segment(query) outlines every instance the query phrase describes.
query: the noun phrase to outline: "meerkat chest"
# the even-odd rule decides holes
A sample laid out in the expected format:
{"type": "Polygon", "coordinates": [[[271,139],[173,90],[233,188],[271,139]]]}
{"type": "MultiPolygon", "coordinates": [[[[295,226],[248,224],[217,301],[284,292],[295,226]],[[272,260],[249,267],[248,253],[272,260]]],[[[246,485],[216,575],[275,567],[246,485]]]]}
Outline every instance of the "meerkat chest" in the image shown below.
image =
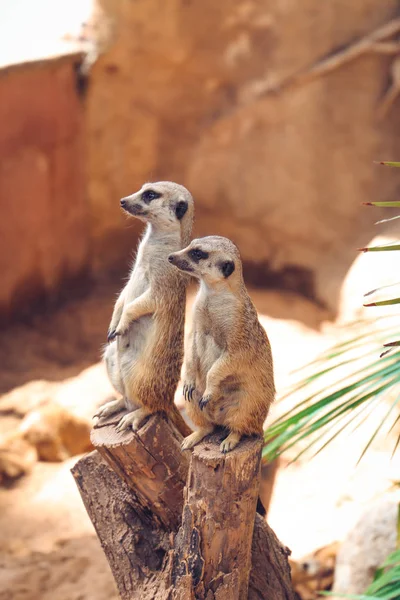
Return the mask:
{"type": "Polygon", "coordinates": [[[150,284],[149,269],[147,265],[142,263],[144,262],[140,262],[135,264],[130,277],[127,287],[126,304],[131,302],[142,294],[148,289],[150,284]]]}
{"type": "Polygon", "coordinates": [[[201,366],[201,370],[207,372],[215,362],[227,348],[228,338],[231,332],[234,307],[230,305],[230,298],[214,297],[205,296],[199,304],[196,318],[197,326],[197,338],[196,343],[198,350],[201,366]]]}

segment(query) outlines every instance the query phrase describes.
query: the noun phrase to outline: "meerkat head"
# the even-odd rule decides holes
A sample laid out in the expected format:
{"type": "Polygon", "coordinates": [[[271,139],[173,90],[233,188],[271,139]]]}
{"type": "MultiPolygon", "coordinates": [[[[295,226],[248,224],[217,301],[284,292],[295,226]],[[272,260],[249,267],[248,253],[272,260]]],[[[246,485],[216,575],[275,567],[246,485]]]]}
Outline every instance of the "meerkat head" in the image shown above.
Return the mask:
{"type": "Polygon", "coordinates": [[[229,285],[236,281],[241,281],[242,277],[242,268],[240,255],[238,249],[235,244],[226,238],[218,236],[209,236],[202,238],[196,239],[191,242],[189,246],[178,252],[169,255],[168,260],[180,270],[188,273],[192,276],[202,280],[210,286],[221,285],[229,285]]]}
{"type": "Polygon", "coordinates": [[[171,182],[145,183],[139,191],[131,195],[121,199],[120,203],[123,210],[145,222],[149,222],[159,229],[170,230],[177,230],[182,232],[182,243],[185,245],[189,243],[193,220],[194,206],[193,199],[189,191],[181,185],[171,182]]]}

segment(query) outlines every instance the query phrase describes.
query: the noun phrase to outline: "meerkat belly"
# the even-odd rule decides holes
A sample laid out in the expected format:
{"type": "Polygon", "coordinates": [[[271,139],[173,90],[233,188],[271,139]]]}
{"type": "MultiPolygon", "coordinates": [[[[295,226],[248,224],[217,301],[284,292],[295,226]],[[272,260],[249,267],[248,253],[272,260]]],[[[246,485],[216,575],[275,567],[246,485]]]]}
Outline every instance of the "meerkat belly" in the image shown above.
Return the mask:
{"type": "MultiPolygon", "coordinates": [[[[147,345],[152,336],[154,325],[154,321],[152,315],[142,317],[131,323],[126,334],[122,336],[118,339],[118,349],[121,367],[123,371],[134,369],[138,360],[144,353],[147,345]]],[[[144,293],[149,288],[149,280],[147,272],[140,264],[137,264],[129,282],[125,303],[129,304],[144,293]]]]}
{"type": "Polygon", "coordinates": [[[153,316],[145,316],[132,323],[127,333],[118,340],[118,346],[119,354],[124,363],[133,368],[135,363],[145,351],[148,343],[152,336],[154,325],[153,316]]]}
{"type": "Polygon", "coordinates": [[[241,411],[247,395],[243,380],[239,373],[232,373],[223,380],[220,385],[220,396],[210,408],[210,417],[217,425],[230,426],[237,420],[237,416],[241,411]]]}
{"type": "Polygon", "coordinates": [[[222,349],[216,342],[212,335],[208,333],[204,333],[198,336],[197,344],[199,360],[199,367],[197,387],[203,393],[206,386],[206,380],[207,374],[215,362],[222,354],[222,349]]]}

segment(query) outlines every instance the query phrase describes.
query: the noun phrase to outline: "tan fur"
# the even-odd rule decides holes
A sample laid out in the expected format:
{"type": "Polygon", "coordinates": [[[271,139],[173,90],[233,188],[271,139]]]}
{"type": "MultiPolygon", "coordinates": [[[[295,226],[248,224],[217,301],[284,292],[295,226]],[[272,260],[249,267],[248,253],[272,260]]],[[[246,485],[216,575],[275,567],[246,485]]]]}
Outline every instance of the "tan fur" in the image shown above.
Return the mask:
{"type": "Polygon", "coordinates": [[[221,445],[221,450],[227,452],[238,444],[242,435],[260,434],[275,393],[272,356],[268,338],[258,319],[256,310],[248,294],[243,280],[241,259],[237,247],[228,239],[216,235],[191,241],[188,247],[170,256],[169,260],[180,269],[200,279],[200,286],[193,310],[193,326],[186,354],[184,390],[188,415],[200,429],[184,440],[183,449],[191,448],[218,425],[226,427],[230,433],[221,445]],[[225,276],[222,269],[234,266],[234,271],[225,276]],[[200,250],[206,258],[193,257],[192,253],[200,250]]]}
{"type": "MultiPolygon", "coordinates": [[[[125,416],[119,425],[120,430],[129,427],[136,429],[147,415],[160,411],[165,411],[184,435],[190,432],[174,403],[174,394],[179,380],[183,357],[184,316],[188,278],[173,267],[167,260],[168,255],[186,246],[190,241],[194,209],[192,196],[183,186],[170,182],[160,182],[152,184],[145,184],[140,191],[122,200],[125,210],[149,224],[140,244],[129,280],[116,302],[109,330],[109,340],[116,339],[106,347],[105,358],[109,376],[114,386],[124,397],[126,406],[133,413],[125,416]],[[143,201],[143,194],[151,189],[162,196],[147,203],[143,201]],[[178,203],[187,208],[185,213],[179,220],[176,213],[178,203]]],[[[121,399],[112,405],[108,403],[98,412],[97,416],[106,416],[124,407],[121,399]]]]}

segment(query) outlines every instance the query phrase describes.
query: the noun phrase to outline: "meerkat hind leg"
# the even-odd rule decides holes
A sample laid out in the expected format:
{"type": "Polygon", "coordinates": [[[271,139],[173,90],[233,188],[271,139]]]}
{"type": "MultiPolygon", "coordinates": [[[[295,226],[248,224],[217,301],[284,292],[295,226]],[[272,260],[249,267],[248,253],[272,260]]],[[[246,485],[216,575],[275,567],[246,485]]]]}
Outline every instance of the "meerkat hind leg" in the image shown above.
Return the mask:
{"type": "Polygon", "coordinates": [[[241,435],[239,433],[235,432],[230,432],[228,436],[224,439],[220,445],[220,450],[222,453],[226,453],[232,450],[237,446],[241,439],[241,435]]]}
{"type": "Polygon", "coordinates": [[[183,451],[191,449],[201,441],[202,441],[204,437],[213,432],[214,428],[211,424],[209,427],[203,427],[186,437],[181,444],[181,450],[183,451]]]}
{"type": "Polygon", "coordinates": [[[140,427],[143,421],[151,412],[142,406],[141,408],[136,409],[122,417],[116,428],[116,432],[121,432],[129,428],[136,432],[140,427]]]}
{"type": "Polygon", "coordinates": [[[119,399],[113,400],[107,402],[101,406],[99,408],[93,417],[103,418],[108,417],[126,408],[124,397],[119,399]]]}

